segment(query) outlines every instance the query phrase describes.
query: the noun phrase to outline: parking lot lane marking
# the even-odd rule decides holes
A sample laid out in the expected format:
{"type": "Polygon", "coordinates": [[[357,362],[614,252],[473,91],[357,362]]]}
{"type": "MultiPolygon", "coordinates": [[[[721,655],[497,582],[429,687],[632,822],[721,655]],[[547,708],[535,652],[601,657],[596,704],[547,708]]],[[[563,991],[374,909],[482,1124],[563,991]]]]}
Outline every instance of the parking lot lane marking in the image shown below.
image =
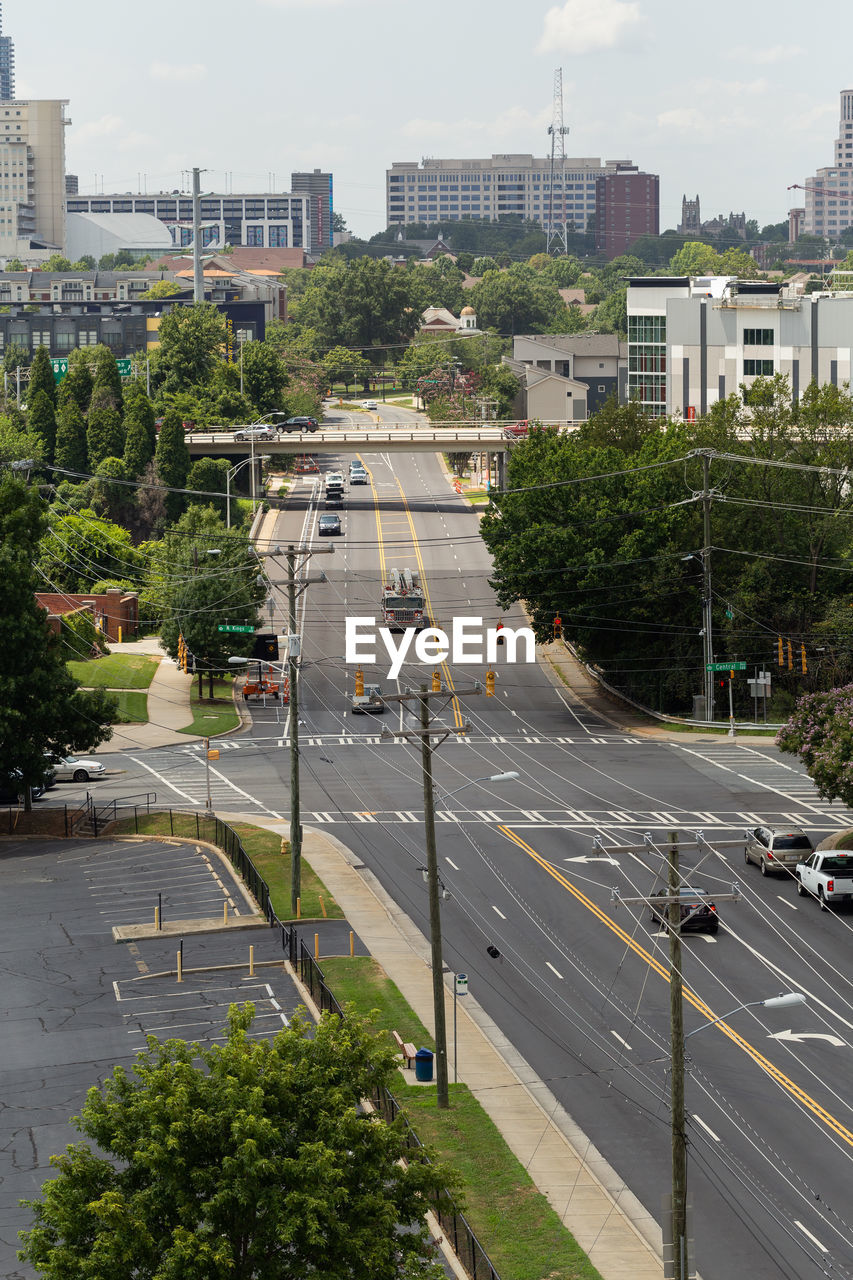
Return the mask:
{"type": "Polygon", "coordinates": [[[796,903],[790,902],[787,898],[780,894],[777,894],[778,899],[791,909],[795,911],[798,910],[796,903]]]}
{"type": "Polygon", "coordinates": [[[716,1142],[720,1142],[720,1139],[716,1133],[704,1122],[700,1116],[694,1113],[693,1116],[694,1121],[716,1142]]]}
{"type": "Polygon", "coordinates": [[[812,1243],[824,1253],[828,1253],[828,1249],[798,1220],[794,1220],[794,1225],[798,1227],[812,1242],[812,1243]]]}
{"type": "MultiPolygon", "coordinates": [[[[125,1002],[133,1000],[152,1000],[161,999],[165,995],[169,998],[173,998],[197,996],[203,993],[231,992],[235,989],[231,986],[223,986],[221,987],[207,987],[195,989],[190,988],[183,992],[173,991],[165,993],[161,991],[150,995],[140,995],[134,994],[121,997],[125,1002]]],[[[260,987],[266,987],[265,983],[255,981],[248,984],[260,987]]],[[[139,979],[131,979],[130,981],[135,982],[139,979]]]]}
{"type": "Polygon", "coordinates": [[[113,985],[114,992],[117,1002],[121,1002],[122,999],[119,988],[118,981],[114,980],[113,985]]]}
{"type": "Polygon", "coordinates": [[[633,1052],[632,1046],[625,1040],[614,1030],[611,1029],[610,1034],[626,1049],[633,1052]]]}
{"type": "Polygon", "coordinates": [[[492,903],[492,909],[502,920],[506,920],[506,916],[492,903]]]}
{"type": "Polygon", "coordinates": [[[561,980],[563,980],[563,976],[550,962],[546,962],[547,967],[561,980]]]}

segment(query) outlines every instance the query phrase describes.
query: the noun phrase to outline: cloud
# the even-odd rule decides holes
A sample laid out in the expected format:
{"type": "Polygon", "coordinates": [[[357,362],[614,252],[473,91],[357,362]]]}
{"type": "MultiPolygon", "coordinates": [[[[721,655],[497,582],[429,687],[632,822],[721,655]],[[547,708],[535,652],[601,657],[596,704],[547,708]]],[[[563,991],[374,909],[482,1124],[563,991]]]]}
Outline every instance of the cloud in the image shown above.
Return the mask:
{"type": "Polygon", "coordinates": [[[179,64],[174,64],[162,62],[153,62],[149,68],[149,74],[153,79],[185,82],[203,79],[207,74],[207,68],[201,63],[179,64]]]}
{"type": "Polygon", "coordinates": [[[537,49],[538,53],[559,52],[579,54],[614,47],[641,24],[643,20],[638,2],[619,0],[599,0],[594,6],[587,0],[566,0],[562,7],[552,7],[545,15],[544,27],[537,49]]]}
{"type": "Polygon", "coordinates": [[[351,8],[352,0],[259,0],[259,3],[267,7],[282,9],[301,8],[323,8],[347,6],[351,8]]]}
{"type": "Polygon", "coordinates": [[[769,65],[795,58],[806,56],[806,51],[801,45],[775,45],[765,49],[757,48],[753,46],[735,46],[729,53],[730,58],[746,60],[753,64],[764,65],[769,65]]]}
{"type": "Polygon", "coordinates": [[[96,119],[88,121],[74,130],[74,140],[79,141],[92,137],[100,138],[114,135],[124,128],[125,122],[123,118],[116,115],[106,114],[96,119]]]}
{"type": "Polygon", "coordinates": [[[422,140],[425,146],[444,143],[453,143],[456,138],[461,144],[468,138],[473,137],[500,142],[504,150],[513,145],[512,138],[525,138],[533,132],[544,132],[551,120],[552,109],[550,104],[538,112],[532,112],[521,106],[509,106],[497,115],[484,120],[455,117],[447,120],[421,117],[412,118],[399,127],[398,133],[403,136],[422,140]]]}

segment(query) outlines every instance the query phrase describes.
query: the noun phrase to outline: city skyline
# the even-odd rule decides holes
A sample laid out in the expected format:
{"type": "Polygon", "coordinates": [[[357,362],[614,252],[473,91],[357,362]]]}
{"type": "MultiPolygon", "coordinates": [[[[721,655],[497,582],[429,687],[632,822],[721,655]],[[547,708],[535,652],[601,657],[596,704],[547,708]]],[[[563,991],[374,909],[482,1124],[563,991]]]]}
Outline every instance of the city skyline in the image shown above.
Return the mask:
{"type": "MultiPolygon", "coordinates": [[[[845,39],[835,38],[826,50],[812,38],[785,35],[802,27],[802,11],[786,0],[774,9],[774,35],[768,36],[766,19],[724,0],[716,7],[706,53],[684,50],[683,10],[668,0],[603,0],[594,9],[578,0],[528,5],[522,21],[506,0],[455,7],[438,0],[426,21],[383,0],[247,0],[237,32],[222,0],[208,0],[201,23],[197,6],[177,7],[150,0],[144,31],[129,41],[124,24],[104,20],[104,5],[78,0],[72,24],[57,0],[26,7],[22,0],[5,0],[2,29],[15,43],[17,97],[70,98],[66,167],[79,175],[81,193],[184,188],[192,165],[206,166],[210,189],[288,190],[291,171],[319,168],[334,173],[336,209],[358,235],[371,235],[385,226],[385,172],[393,163],[431,155],[546,154],[554,68],[563,67],[567,155],[630,159],[644,171],[661,174],[661,230],[679,224],[682,194],[699,191],[705,216],[742,208],[761,225],[780,221],[803,199],[789,188],[832,161],[840,92],[849,87],[845,39]]],[[[838,13],[825,0],[815,0],[808,29],[838,31],[838,13]]]]}

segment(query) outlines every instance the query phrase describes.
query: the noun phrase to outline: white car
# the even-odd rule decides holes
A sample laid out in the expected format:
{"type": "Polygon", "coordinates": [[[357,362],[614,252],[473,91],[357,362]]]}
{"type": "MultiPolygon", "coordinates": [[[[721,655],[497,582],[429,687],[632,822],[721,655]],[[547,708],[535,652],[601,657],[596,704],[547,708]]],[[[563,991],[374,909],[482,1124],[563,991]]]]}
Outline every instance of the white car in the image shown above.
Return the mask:
{"type": "Polygon", "coordinates": [[[92,758],[68,756],[51,763],[58,781],[86,782],[103,777],[107,771],[105,765],[99,761],[92,758]]]}
{"type": "Polygon", "coordinates": [[[234,440],[238,442],[250,441],[252,439],[264,441],[277,440],[277,432],[273,427],[267,426],[251,426],[242,428],[234,432],[234,440]]]}
{"type": "Polygon", "coordinates": [[[362,401],[362,405],[363,409],[373,411],[378,411],[378,406],[377,401],[370,399],[362,401]]]}

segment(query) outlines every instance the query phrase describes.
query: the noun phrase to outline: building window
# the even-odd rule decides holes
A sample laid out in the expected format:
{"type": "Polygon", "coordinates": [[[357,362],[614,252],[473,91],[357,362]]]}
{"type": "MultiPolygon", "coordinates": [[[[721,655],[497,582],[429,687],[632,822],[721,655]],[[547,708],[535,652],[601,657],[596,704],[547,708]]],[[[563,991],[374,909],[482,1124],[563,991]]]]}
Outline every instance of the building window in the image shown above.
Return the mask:
{"type": "Polygon", "coordinates": [[[774,364],[772,360],[749,359],[745,359],[743,365],[743,373],[745,377],[750,376],[772,376],[774,373],[774,364]]]}
{"type": "Polygon", "coordinates": [[[271,225],[269,228],[269,247],[288,247],[288,228],[284,225],[271,225]]]}
{"type": "Polygon", "coordinates": [[[246,227],[246,246],[259,247],[264,247],[264,226],[254,226],[250,225],[246,227]]]}

